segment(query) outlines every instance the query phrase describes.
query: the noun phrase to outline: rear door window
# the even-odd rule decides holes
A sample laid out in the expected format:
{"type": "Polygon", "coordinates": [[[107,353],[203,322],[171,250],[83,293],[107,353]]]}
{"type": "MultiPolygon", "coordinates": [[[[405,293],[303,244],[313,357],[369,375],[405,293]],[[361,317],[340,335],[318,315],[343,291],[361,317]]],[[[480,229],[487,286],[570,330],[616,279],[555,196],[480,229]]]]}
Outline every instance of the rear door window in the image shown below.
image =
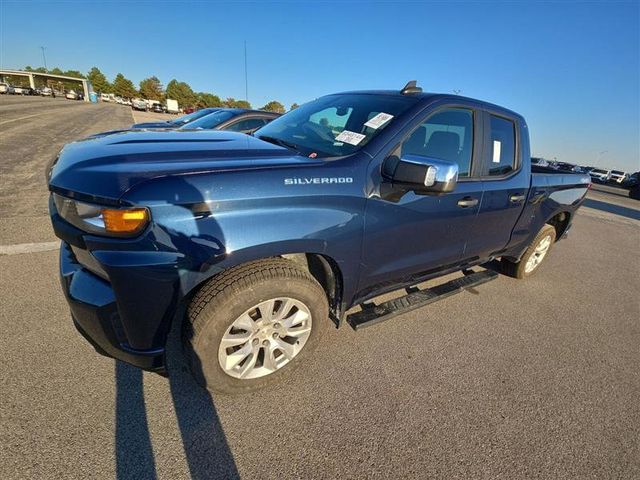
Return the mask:
{"type": "Polygon", "coordinates": [[[488,153],[489,176],[499,176],[506,175],[514,171],[516,167],[515,162],[515,124],[510,120],[500,117],[494,115],[490,115],[490,142],[487,149],[488,153]]]}

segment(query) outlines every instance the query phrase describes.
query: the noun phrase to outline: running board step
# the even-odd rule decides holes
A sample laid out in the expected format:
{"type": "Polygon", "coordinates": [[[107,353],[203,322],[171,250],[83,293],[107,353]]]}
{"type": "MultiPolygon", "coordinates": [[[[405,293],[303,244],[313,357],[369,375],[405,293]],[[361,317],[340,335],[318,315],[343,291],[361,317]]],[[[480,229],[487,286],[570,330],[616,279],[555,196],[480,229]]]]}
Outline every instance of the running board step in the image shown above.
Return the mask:
{"type": "Polygon", "coordinates": [[[464,276],[434,287],[421,290],[414,287],[406,290],[410,293],[404,296],[384,302],[378,305],[371,303],[363,303],[361,311],[351,314],[347,317],[347,321],[355,331],[373,325],[377,324],[413,310],[435,302],[497,278],[498,273],[490,270],[485,270],[480,272],[464,273],[464,276]]]}

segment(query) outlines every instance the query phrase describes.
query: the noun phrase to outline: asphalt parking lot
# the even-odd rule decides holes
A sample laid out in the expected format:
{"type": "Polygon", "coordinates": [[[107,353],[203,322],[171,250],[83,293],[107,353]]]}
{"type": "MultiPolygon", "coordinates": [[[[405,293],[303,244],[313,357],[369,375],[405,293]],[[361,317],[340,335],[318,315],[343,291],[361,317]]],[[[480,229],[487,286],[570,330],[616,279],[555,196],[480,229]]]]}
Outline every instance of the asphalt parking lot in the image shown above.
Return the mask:
{"type": "Polygon", "coordinates": [[[537,275],[524,282],[505,277],[355,334],[348,326],[329,333],[313,359],[285,384],[244,396],[211,396],[192,383],[181,362],[175,335],[171,347],[169,380],[99,356],[73,328],[58,282],[56,242],[48,222],[44,168],[64,143],[98,131],[127,126],[133,121],[129,108],[111,104],[93,105],[59,99],[1,96],[0,101],[0,330],[2,394],[0,398],[0,478],[386,478],[640,478],[640,300],[640,204],[613,187],[591,191],[567,239],[559,243],[537,275]]]}

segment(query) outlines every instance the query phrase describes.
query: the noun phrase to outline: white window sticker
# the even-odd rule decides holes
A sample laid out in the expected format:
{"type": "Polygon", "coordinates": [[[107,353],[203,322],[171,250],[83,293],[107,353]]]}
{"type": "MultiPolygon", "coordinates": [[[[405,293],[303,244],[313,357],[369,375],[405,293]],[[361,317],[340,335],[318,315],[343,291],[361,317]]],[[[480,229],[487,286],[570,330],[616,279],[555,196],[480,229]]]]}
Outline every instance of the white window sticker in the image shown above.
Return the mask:
{"type": "Polygon", "coordinates": [[[344,142],[355,146],[359,144],[365,137],[365,135],[350,131],[344,130],[334,139],[339,142],[344,142]]]}
{"type": "Polygon", "coordinates": [[[494,140],[493,143],[493,160],[492,158],[493,163],[500,163],[501,153],[501,142],[497,140],[494,140]]]}
{"type": "Polygon", "coordinates": [[[374,129],[378,129],[392,119],[394,116],[383,112],[381,112],[369,120],[363,125],[374,129]]]}

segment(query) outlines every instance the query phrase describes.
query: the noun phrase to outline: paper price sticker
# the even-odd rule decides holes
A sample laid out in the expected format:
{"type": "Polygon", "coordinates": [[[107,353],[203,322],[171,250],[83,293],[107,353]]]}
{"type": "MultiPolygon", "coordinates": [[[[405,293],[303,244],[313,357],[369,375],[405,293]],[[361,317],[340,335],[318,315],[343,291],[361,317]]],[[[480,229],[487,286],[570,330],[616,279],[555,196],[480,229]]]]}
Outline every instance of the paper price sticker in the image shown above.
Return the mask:
{"type": "Polygon", "coordinates": [[[336,141],[341,142],[347,143],[355,146],[359,144],[365,137],[365,135],[350,131],[344,129],[335,139],[336,141]]]}
{"type": "Polygon", "coordinates": [[[495,163],[500,163],[501,153],[501,142],[497,140],[493,140],[493,155],[492,162],[495,163]]]}
{"type": "Polygon", "coordinates": [[[370,128],[377,129],[384,125],[393,118],[393,115],[388,114],[383,112],[381,112],[369,120],[363,125],[370,128]]]}

